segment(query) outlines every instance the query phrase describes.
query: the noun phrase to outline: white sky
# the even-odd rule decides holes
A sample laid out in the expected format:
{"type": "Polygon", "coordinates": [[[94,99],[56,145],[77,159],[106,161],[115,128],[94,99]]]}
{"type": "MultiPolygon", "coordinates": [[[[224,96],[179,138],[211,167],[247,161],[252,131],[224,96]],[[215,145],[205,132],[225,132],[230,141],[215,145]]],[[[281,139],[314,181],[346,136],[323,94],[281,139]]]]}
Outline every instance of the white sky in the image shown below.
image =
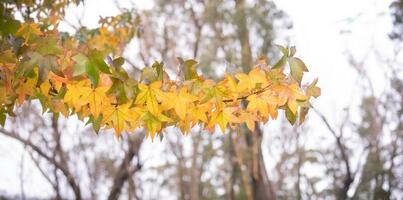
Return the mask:
{"type": "MultiPolygon", "coordinates": [[[[356,88],[360,80],[356,77],[355,73],[348,64],[344,53],[346,47],[359,57],[364,55],[366,49],[373,45],[386,55],[391,55],[391,45],[386,36],[391,31],[391,26],[388,7],[391,1],[386,0],[281,0],[275,0],[276,5],[288,14],[293,22],[294,27],[289,33],[292,44],[297,46],[297,55],[305,61],[310,71],[304,79],[310,81],[319,76],[319,85],[322,89],[322,95],[319,99],[314,101],[314,105],[328,117],[332,123],[338,123],[344,107],[353,103],[357,103],[355,97],[360,94],[360,88],[356,88]],[[352,31],[348,35],[339,33],[347,30],[352,31]],[[360,16],[360,20],[354,20],[356,16],[360,16]]],[[[22,146],[18,143],[0,135],[0,174],[0,195],[4,190],[9,194],[19,194],[19,162],[21,158],[22,146]]],[[[86,0],[86,8],[85,13],[82,17],[84,25],[91,27],[96,26],[99,13],[105,16],[116,15],[118,11],[112,1],[86,0]]],[[[33,169],[27,168],[24,173],[27,186],[35,186],[35,190],[27,190],[28,194],[33,196],[47,194],[47,190],[51,187],[47,184],[39,184],[33,182],[41,176],[33,169]]],[[[159,142],[145,142],[145,149],[149,149],[149,158],[158,157],[156,153],[160,147],[159,142]]],[[[310,125],[312,134],[318,136],[324,133],[322,125],[315,124],[315,126],[310,125]]],[[[376,91],[381,92],[385,86],[380,78],[376,78],[376,69],[374,69],[376,91]]],[[[67,11],[67,18],[74,22],[81,12],[76,10],[72,12],[67,11]]],[[[147,8],[153,7],[151,3],[139,3],[138,7],[147,8]]],[[[320,123],[311,112],[311,122],[320,123]]],[[[281,39],[277,43],[282,44],[281,39]]]]}

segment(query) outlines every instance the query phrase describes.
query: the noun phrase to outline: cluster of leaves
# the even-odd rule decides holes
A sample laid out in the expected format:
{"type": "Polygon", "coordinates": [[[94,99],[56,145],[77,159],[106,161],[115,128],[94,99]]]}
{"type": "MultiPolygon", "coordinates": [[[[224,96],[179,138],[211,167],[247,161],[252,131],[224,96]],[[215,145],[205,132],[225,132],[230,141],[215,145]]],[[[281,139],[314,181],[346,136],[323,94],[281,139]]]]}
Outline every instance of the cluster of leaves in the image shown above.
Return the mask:
{"type": "Polygon", "coordinates": [[[194,125],[200,125],[211,132],[218,124],[223,133],[228,125],[233,126],[245,123],[249,129],[253,130],[256,122],[264,122],[277,117],[279,108],[285,110],[287,119],[293,124],[298,120],[303,122],[309,107],[310,97],[320,96],[320,90],[316,85],[317,80],[306,86],[301,85],[303,73],[308,71],[304,63],[298,58],[294,57],[295,48],[282,48],[283,57],[272,67],[267,64],[265,59],[260,59],[257,65],[248,74],[240,73],[233,75],[228,74],[219,82],[207,79],[197,74],[197,62],[193,60],[181,60],[182,80],[171,80],[164,70],[163,63],[155,62],[152,66],[144,68],[140,81],[132,78],[122,66],[125,61],[120,56],[105,63],[105,58],[120,53],[118,46],[127,42],[135,34],[135,30],[119,22],[125,16],[103,19],[104,23],[93,36],[88,38],[66,37],[54,30],[41,29],[38,23],[31,22],[5,21],[14,25],[1,32],[0,67],[0,121],[3,126],[7,115],[14,116],[13,109],[28,100],[38,99],[42,105],[43,111],[66,116],[75,115],[91,124],[97,133],[101,128],[107,129],[113,128],[118,138],[122,131],[132,131],[141,126],[147,130],[147,136],[154,138],[164,127],[177,126],[186,134],[194,125]],[[287,75],[284,71],[291,71],[287,75]]]}

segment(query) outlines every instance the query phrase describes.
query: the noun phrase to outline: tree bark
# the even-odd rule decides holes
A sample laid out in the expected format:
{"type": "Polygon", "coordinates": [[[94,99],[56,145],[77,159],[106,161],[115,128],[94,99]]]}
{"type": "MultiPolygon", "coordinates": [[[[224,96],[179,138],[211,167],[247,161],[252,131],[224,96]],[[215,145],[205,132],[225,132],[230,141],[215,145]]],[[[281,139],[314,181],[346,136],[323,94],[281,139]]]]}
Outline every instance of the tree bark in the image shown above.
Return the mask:
{"type": "MultiPolygon", "coordinates": [[[[113,184],[110,191],[108,198],[108,200],[117,200],[121,194],[122,188],[124,184],[127,180],[129,176],[129,173],[134,173],[129,171],[127,165],[130,164],[134,157],[138,155],[144,136],[143,134],[137,134],[133,137],[128,136],[128,144],[129,146],[124,158],[119,167],[114,177],[113,184]]],[[[134,172],[141,169],[141,165],[138,164],[136,170],[135,168],[134,172]]]]}
{"type": "MultiPolygon", "coordinates": [[[[256,129],[251,133],[245,129],[244,134],[246,138],[246,143],[248,150],[252,154],[249,163],[251,163],[251,171],[250,173],[252,178],[251,183],[253,190],[253,199],[260,199],[272,200],[276,199],[276,197],[270,181],[267,174],[265,167],[263,156],[261,149],[263,135],[258,123],[256,123],[256,129]]],[[[242,68],[245,73],[250,70],[253,63],[253,59],[250,42],[247,22],[245,10],[245,0],[235,0],[236,11],[237,31],[238,38],[240,42],[241,48],[241,56],[242,68]]]]}
{"type": "Polygon", "coordinates": [[[66,166],[60,163],[42,151],[42,149],[32,143],[31,141],[24,138],[19,135],[12,132],[10,132],[2,128],[0,128],[0,132],[4,135],[17,140],[25,145],[29,147],[39,155],[52,164],[61,171],[66,178],[75,195],[75,199],[80,200],[82,199],[81,192],[79,186],[76,182],[74,178],[74,177],[66,166]]]}

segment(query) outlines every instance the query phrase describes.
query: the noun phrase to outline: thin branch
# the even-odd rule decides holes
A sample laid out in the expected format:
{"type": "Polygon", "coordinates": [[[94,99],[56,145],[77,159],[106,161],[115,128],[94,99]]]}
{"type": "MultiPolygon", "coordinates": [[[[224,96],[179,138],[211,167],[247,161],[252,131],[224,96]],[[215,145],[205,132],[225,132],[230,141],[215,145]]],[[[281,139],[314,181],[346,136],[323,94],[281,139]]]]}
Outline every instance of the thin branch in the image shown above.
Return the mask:
{"type": "Polygon", "coordinates": [[[332,127],[325,116],[320,112],[318,110],[311,106],[312,108],[315,112],[325,124],[328,129],[332,134],[335,137],[337,146],[341,154],[346,170],[346,176],[343,184],[344,184],[343,188],[341,188],[341,190],[338,196],[338,199],[347,199],[348,196],[347,193],[350,187],[354,180],[354,176],[352,175],[349,160],[347,156],[345,148],[341,140],[341,136],[337,134],[335,130],[332,127]]]}
{"type": "MultiPolygon", "coordinates": [[[[111,188],[110,192],[108,196],[108,200],[117,200],[119,197],[121,193],[122,187],[128,178],[129,177],[129,173],[135,173],[133,172],[129,172],[129,170],[127,170],[127,165],[133,160],[134,156],[138,155],[144,136],[143,134],[138,134],[133,138],[129,137],[128,139],[129,141],[128,150],[116,173],[114,177],[113,184],[111,188]]],[[[135,166],[135,171],[140,170],[142,166],[138,163],[136,167],[135,166]]]]}
{"type": "Polygon", "coordinates": [[[59,169],[64,175],[66,178],[74,193],[77,200],[81,200],[82,199],[81,194],[81,192],[78,185],[75,180],[73,176],[70,172],[65,166],[54,159],[48,155],[40,148],[34,144],[29,140],[28,140],[13,132],[8,131],[3,128],[0,128],[0,133],[8,137],[15,139],[20,142],[29,147],[37,153],[42,157],[59,169]]]}

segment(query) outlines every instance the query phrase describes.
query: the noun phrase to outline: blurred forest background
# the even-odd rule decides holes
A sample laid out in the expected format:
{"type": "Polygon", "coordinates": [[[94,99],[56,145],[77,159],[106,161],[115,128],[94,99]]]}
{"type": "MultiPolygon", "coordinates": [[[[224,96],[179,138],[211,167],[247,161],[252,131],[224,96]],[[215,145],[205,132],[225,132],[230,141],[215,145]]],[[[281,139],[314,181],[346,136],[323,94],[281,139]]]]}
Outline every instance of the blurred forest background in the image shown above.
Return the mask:
{"type": "MultiPolygon", "coordinates": [[[[329,60],[311,65],[316,58],[311,56],[306,62],[311,71],[310,76],[319,76],[319,85],[322,89],[322,96],[316,100],[305,124],[299,127],[291,127],[280,114],[279,120],[263,124],[252,134],[245,127],[238,132],[227,130],[226,134],[202,132],[195,127],[188,136],[183,136],[174,128],[167,129],[160,141],[145,140],[143,130],[123,135],[121,142],[114,141],[112,132],[101,132],[98,136],[87,126],[75,119],[55,118],[48,114],[42,114],[37,102],[26,104],[18,109],[17,117],[7,120],[6,127],[0,129],[0,199],[184,199],[188,200],[211,199],[366,199],[403,199],[403,0],[388,1],[387,10],[373,10],[375,18],[387,18],[386,22],[375,28],[370,20],[366,25],[371,29],[382,29],[385,35],[369,33],[359,41],[354,34],[360,27],[353,26],[367,17],[365,13],[345,17],[342,21],[343,25],[336,34],[346,40],[341,56],[333,59],[343,59],[343,72],[333,74],[329,67],[335,60],[329,60]],[[338,90],[351,91],[350,95],[338,96],[338,90]],[[344,103],[335,103],[335,99],[342,99],[344,103]],[[367,44],[364,50],[358,43],[367,44]],[[379,45],[379,36],[384,43],[379,45]]],[[[89,17],[91,12],[114,10],[131,24],[141,19],[140,26],[136,27],[137,34],[123,47],[126,60],[125,66],[135,77],[139,77],[142,67],[151,65],[154,60],[161,60],[173,74],[177,71],[178,61],[176,57],[195,58],[200,62],[201,73],[210,78],[219,79],[225,72],[248,71],[260,54],[272,58],[279,58],[279,51],[274,44],[293,45],[294,18],[275,5],[277,1],[255,0],[156,0],[145,3],[138,1],[111,1],[107,4],[95,1],[2,0],[1,4],[14,9],[18,19],[37,21],[45,15],[50,19],[55,12],[66,17],[61,23],[59,29],[78,38],[84,38],[90,34],[97,34],[97,26],[90,27],[85,20],[99,21],[89,17]]],[[[330,45],[322,44],[324,49],[316,49],[318,60],[325,51],[333,52],[330,45]]],[[[304,59],[304,47],[297,52],[304,59]]],[[[314,8],[306,8],[307,12],[316,12],[314,8]]],[[[106,17],[111,13],[97,13],[106,17]]],[[[373,7],[377,1],[368,1],[373,7]]],[[[287,3],[279,3],[285,8],[287,3]]]]}

